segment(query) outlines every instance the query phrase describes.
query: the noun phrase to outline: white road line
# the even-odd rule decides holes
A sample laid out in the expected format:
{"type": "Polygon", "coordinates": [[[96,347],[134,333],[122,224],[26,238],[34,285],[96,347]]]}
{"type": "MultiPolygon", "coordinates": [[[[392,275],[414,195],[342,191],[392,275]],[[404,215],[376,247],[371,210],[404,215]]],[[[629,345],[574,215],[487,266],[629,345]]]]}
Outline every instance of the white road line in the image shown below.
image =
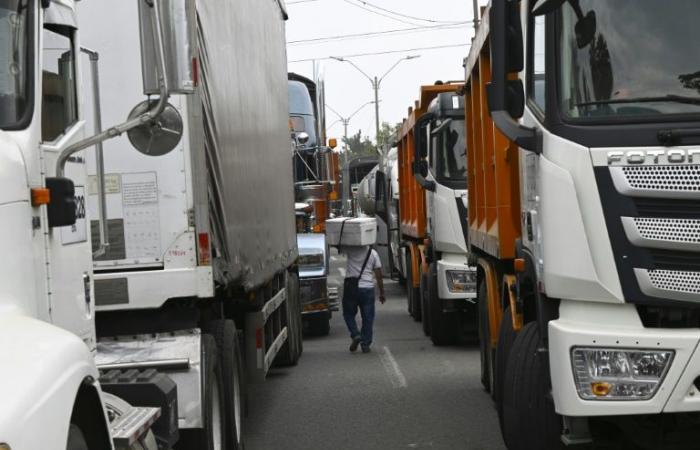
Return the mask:
{"type": "Polygon", "coordinates": [[[346,276],[346,269],[344,268],[338,268],[339,273],[340,273],[343,278],[346,276]]]}
{"type": "Polygon", "coordinates": [[[379,356],[383,366],[394,388],[407,388],[407,381],[398,364],[388,347],[384,346],[379,356]]]}

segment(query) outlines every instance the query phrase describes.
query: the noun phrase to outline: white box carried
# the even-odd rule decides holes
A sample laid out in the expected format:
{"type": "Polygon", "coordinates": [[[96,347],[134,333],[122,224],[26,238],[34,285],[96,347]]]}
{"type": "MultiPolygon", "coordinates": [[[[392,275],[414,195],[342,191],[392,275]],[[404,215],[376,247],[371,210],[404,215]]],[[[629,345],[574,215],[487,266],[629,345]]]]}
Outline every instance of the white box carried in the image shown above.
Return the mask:
{"type": "Polygon", "coordinates": [[[326,234],[329,245],[338,246],[336,245],[347,246],[365,246],[375,244],[377,239],[377,225],[376,218],[339,218],[331,219],[326,221],[326,234]],[[342,241],[341,238],[341,229],[342,231],[342,241]]]}

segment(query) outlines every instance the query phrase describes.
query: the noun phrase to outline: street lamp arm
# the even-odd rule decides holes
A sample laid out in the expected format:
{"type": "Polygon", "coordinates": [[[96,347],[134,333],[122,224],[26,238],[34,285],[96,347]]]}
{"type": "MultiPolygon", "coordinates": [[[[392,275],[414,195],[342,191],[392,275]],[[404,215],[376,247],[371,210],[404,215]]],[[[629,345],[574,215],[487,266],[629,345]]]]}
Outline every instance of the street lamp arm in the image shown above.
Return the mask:
{"type": "Polygon", "coordinates": [[[367,106],[375,102],[371,101],[368,101],[370,102],[367,102],[358,108],[354,113],[350,115],[347,119],[349,121],[363,109],[367,106]]]}
{"type": "Polygon", "coordinates": [[[372,83],[374,83],[374,79],[365,72],[358,66],[352,61],[341,57],[331,57],[331,58],[340,62],[346,62],[350,64],[357,70],[362,74],[372,83]]]}
{"type": "Polygon", "coordinates": [[[324,105],[332,112],[337,116],[338,116],[340,120],[344,120],[344,117],[329,105],[328,104],[324,105]]]}
{"type": "Polygon", "coordinates": [[[376,84],[380,84],[387,75],[391,72],[401,63],[408,60],[417,58],[420,56],[407,56],[400,59],[388,70],[378,79],[378,83],[376,84]]]}

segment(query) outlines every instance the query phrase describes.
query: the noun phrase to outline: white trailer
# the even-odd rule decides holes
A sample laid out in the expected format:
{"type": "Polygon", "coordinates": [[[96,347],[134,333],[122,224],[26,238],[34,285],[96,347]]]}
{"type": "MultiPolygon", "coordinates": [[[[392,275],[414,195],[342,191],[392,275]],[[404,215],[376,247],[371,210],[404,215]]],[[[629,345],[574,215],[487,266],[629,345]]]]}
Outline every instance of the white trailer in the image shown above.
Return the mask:
{"type": "MultiPolygon", "coordinates": [[[[186,53],[193,65],[188,78],[171,98],[159,128],[116,138],[104,144],[106,226],[106,250],[94,259],[98,367],[114,381],[120,378],[110,371],[152,370],[168,375],[177,385],[177,425],[181,447],[195,449],[244,447],[243,416],[246,409],[246,381],[261,382],[274,362],[294,365],[301,354],[301,313],[299,299],[292,160],[289,142],[284,6],[280,1],[187,1],[184,9],[170,12],[183,14],[192,45],[175,49],[186,53]]],[[[80,4],[79,17],[88,27],[82,31],[83,39],[100,52],[100,84],[103,120],[112,123],[131,113],[149,88],[149,79],[144,80],[138,38],[147,29],[128,19],[138,13],[139,3],[94,0],[80,4]]],[[[96,173],[88,184],[88,208],[94,217],[100,217],[96,173]]],[[[93,250],[98,253],[102,221],[92,220],[93,250]]],[[[117,381],[113,391],[124,391],[117,381]]]]}

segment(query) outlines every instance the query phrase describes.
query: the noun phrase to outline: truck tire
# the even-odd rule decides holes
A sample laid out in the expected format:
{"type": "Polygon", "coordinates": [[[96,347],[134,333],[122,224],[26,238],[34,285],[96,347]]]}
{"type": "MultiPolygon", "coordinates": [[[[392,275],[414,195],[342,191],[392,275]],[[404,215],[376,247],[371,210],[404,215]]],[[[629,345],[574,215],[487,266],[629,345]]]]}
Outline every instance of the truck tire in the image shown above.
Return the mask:
{"type": "Polygon", "coordinates": [[[319,318],[309,319],[309,330],[311,335],[318,336],[325,336],[329,335],[330,331],[330,317],[321,317],[319,318]]]}
{"type": "Polygon", "coordinates": [[[202,387],[202,393],[203,428],[197,429],[180,429],[180,438],[176,446],[176,450],[225,450],[224,444],[227,440],[226,428],[223,422],[224,418],[224,396],[223,381],[218,359],[216,343],[214,337],[204,333],[201,337],[202,359],[201,364],[204,383],[202,387]]]}
{"type": "Polygon", "coordinates": [[[518,334],[513,344],[507,364],[503,388],[503,434],[505,443],[509,450],[520,450],[543,449],[551,450],[564,449],[561,442],[562,418],[556,414],[551,396],[551,382],[547,358],[538,351],[541,339],[537,322],[529,322],[518,334]]]}
{"type": "Polygon", "coordinates": [[[411,262],[408,253],[406,256],[406,280],[407,302],[407,309],[410,316],[413,316],[412,301],[412,284],[411,280],[412,276],[411,262]]]}
{"type": "Polygon", "coordinates": [[[71,423],[69,427],[68,437],[67,441],[66,450],[89,450],[89,448],[83,432],[79,426],[75,424],[71,423]]]}
{"type": "Polygon", "coordinates": [[[498,414],[501,429],[503,429],[503,392],[505,375],[508,359],[515,340],[517,336],[514,330],[510,305],[504,312],[499,331],[499,338],[496,350],[494,382],[494,398],[498,414]]]}
{"type": "Polygon", "coordinates": [[[431,332],[431,327],[430,312],[429,307],[431,298],[429,288],[428,276],[421,276],[421,284],[420,288],[421,298],[422,324],[422,328],[425,336],[430,336],[431,332]]]}
{"type": "Polygon", "coordinates": [[[483,280],[479,283],[477,295],[479,322],[479,340],[481,371],[481,382],[486,392],[492,392],[492,372],[491,362],[492,358],[489,321],[486,286],[483,280]]]}
{"type": "Polygon", "coordinates": [[[442,300],[438,297],[437,276],[437,267],[435,263],[431,263],[428,276],[427,303],[429,315],[431,335],[431,339],[434,345],[439,346],[454,344],[457,340],[459,325],[459,318],[458,313],[444,312],[442,308],[442,300]]]}
{"type": "Polygon", "coordinates": [[[223,380],[223,424],[227,430],[224,450],[236,450],[243,449],[245,436],[243,427],[246,404],[246,384],[244,380],[245,369],[238,339],[238,334],[234,322],[230,320],[216,320],[211,323],[211,333],[215,340],[218,350],[218,361],[223,380]]]}
{"type": "Polygon", "coordinates": [[[295,274],[289,273],[287,279],[287,321],[288,333],[287,340],[278,353],[273,364],[277,366],[294,366],[297,364],[301,354],[299,334],[299,329],[301,326],[301,310],[298,290],[295,286],[295,274]]]}

